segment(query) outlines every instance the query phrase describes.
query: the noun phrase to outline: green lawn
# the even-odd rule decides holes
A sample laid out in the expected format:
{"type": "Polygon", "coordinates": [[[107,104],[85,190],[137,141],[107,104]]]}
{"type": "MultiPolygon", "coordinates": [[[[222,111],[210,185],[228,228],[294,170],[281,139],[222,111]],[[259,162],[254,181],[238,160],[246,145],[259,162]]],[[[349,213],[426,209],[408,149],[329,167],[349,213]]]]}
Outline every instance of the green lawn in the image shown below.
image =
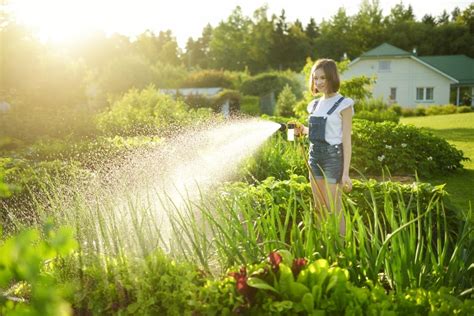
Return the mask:
{"type": "Polygon", "coordinates": [[[461,114],[457,114],[433,116],[421,117],[409,117],[401,119],[401,123],[408,124],[412,124],[418,127],[424,127],[436,135],[444,138],[459,149],[463,151],[465,156],[472,160],[464,162],[465,170],[456,173],[451,175],[443,176],[442,175],[427,179],[422,179],[434,184],[447,183],[446,189],[451,195],[451,199],[455,205],[464,209],[469,208],[469,201],[472,201],[474,208],[474,113],[465,113],[461,114]]]}

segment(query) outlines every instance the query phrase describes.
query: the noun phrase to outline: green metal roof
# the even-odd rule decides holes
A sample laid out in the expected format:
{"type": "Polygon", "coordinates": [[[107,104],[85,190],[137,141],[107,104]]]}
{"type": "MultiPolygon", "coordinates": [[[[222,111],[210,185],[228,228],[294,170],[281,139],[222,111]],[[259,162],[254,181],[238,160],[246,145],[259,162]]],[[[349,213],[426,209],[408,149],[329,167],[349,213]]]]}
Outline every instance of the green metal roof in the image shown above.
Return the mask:
{"type": "Polygon", "coordinates": [[[463,85],[467,84],[470,85],[474,84],[474,59],[464,55],[431,56],[417,56],[411,53],[396,47],[387,43],[384,43],[379,46],[361,55],[360,58],[394,57],[407,57],[411,56],[415,57],[445,74],[459,81],[459,85],[463,85]]]}
{"type": "Polygon", "coordinates": [[[379,46],[361,55],[360,57],[379,57],[388,56],[392,57],[397,56],[410,56],[413,54],[411,53],[403,50],[387,43],[384,43],[379,46]]]}
{"type": "Polygon", "coordinates": [[[446,56],[421,56],[417,58],[428,64],[459,81],[459,84],[470,84],[474,83],[474,59],[464,55],[450,55],[446,56]]]}

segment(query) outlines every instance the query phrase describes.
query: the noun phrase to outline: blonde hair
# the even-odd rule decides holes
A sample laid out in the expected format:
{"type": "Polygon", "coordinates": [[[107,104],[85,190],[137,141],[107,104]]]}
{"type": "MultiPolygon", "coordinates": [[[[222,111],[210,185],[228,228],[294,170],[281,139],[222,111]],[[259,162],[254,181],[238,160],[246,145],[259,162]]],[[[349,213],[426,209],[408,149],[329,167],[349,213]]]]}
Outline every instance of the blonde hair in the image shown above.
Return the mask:
{"type": "Polygon", "coordinates": [[[325,75],[327,81],[329,85],[330,92],[337,92],[340,87],[340,80],[336,64],[334,60],[330,59],[318,59],[312,67],[311,70],[308,85],[309,83],[309,88],[312,94],[315,95],[319,92],[316,87],[314,80],[314,72],[318,69],[322,69],[325,75]]]}

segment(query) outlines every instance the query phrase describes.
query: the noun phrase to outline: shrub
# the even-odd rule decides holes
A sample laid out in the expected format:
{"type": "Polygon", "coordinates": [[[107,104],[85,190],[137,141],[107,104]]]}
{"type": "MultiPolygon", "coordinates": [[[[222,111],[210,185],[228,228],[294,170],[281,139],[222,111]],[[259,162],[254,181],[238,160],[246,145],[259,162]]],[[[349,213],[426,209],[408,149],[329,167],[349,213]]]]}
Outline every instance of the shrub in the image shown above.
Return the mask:
{"type": "Polygon", "coordinates": [[[273,92],[278,96],[287,84],[291,87],[292,92],[294,93],[297,98],[300,98],[302,94],[302,88],[298,80],[294,78],[294,76],[289,73],[279,72],[272,72],[268,73],[263,73],[245,80],[242,84],[240,90],[244,95],[261,96],[273,92]]]}
{"type": "Polygon", "coordinates": [[[463,156],[463,152],[457,149],[445,140],[434,135],[430,132],[409,125],[397,124],[390,122],[376,123],[363,120],[354,120],[354,126],[352,138],[353,144],[353,153],[352,166],[365,174],[379,174],[384,167],[388,168],[392,174],[412,174],[416,171],[419,175],[428,176],[433,174],[453,171],[462,167],[461,161],[468,159],[463,156]]]}
{"type": "Polygon", "coordinates": [[[416,114],[415,109],[409,108],[402,108],[401,115],[405,117],[409,117],[416,116],[416,114]]]}
{"type": "Polygon", "coordinates": [[[64,227],[54,231],[47,224],[44,229],[45,238],[41,239],[39,231],[35,229],[25,230],[5,240],[0,243],[0,315],[69,315],[73,312],[69,304],[64,298],[71,289],[66,285],[57,285],[48,268],[54,265],[60,257],[67,256],[77,247],[77,243],[73,238],[71,229],[64,227]]]}
{"type": "Polygon", "coordinates": [[[396,104],[393,104],[388,108],[394,111],[399,116],[403,115],[402,114],[402,107],[400,105],[396,104]]]}
{"type": "Polygon", "coordinates": [[[355,118],[359,118],[376,122],[390,121],[398,124],[400,115],[394,109],[400,110],[400,107],[389,106],[388,104],[384,102],[382,98],[373,98],[369,99],[365,99],[358,101],[355,105],[355,118]]]}
{"type": "Polygon", "coordinates": [[[227,72],[220,70],[203,70],[199,71],[191,72],[184,80],[181,84],[181,88],[202,88],[217,87],[229,89],[235,89],[235,86],[233,82],[233,77],[227,72]]]}
{"type": "Polygon", "coordinates": [[[198,94],[191,94],[183,98],[184,103],[190,107],[191,108],[208,108],[212,106],[212,100],[209,98],[205,96],[198,94]]]}
{"type": "Polygon", "coordinates": [[[280,94],[278,96],[276,107],[276,114],[279,116],[283,116],[290,117],[294,115],[293,111],[293,107],[296,103],[296,97],[293,93],[290,86],[287,83],[284,88],[280,94]]]}
{"type": "Polygon", "coordinates": [[[457,107],[453,105],[449,104],[451,105],[436,105],[428,106],[425,110],[425,114],[428,115],[437,115],[448,114],[452,114],[456,113],[457,107]]]}
{"type": "Polygon", "coordinates": [[[399,115],[395,112],[391,110],[385,111],[375,111],[371,112],[371,111],[362,110],[355,113],[354,118],[368,120],[368,121],[379,122],[389,121],[391,122],[398,123],[399,121],[399,115]]]}
{"type": "Polygon", "coordinates": [[[241,102],[240,108],[241,112],[250,115],[255,116],[259,116],[260,114],[260,101],[259,97],[251,96],[243,96],[241,102]]]}
{"type": "Polygon", "coordinates": [[[152,67],[152,81],[155,86],[159,88],[166,89],[175,89],[180,87],[181,83],[188,74],[189,73],[184,66],[176,66],[166,63],[156,62],[152,67]]]}
{"type": "Polygon", "coordinates": [[[415,116],[425,116],[426,114],[426,107],[422,105],[417,105],[415,109],[415,116]]]}
{"type": "Polygon", "coordinates": [[[97,123],[100,130],[107,135],[121,135],[125,136],[146,135],[157,135],[166,133],[170,126],[175,126],[186,125],[198,120],[202,120],[211,116],[210,110],[206,109],[188,110],[183,102],[173,100],[170,96],[159,93],[153,86],[140,91],[134,88],[112,104],[110,110],[102,113],[97,117],[97,123]]]}
{"type": "Polygon", "coordinates": [[[229,101],[230,109],[231,113],[237,111],[240,107],[241,94],[236,90],[228,90],[226,89],[222,91],[217,95],[212,98],[212,105],[215,111],[219,111],[224,103],[224,102],[229,101]]]}
{"type": "Polygon", "coordinates": [[[474,109],[470,106],[461,106],[457,107],[457,113],[466,113],[474,111],[472,110],[474,109]]]}

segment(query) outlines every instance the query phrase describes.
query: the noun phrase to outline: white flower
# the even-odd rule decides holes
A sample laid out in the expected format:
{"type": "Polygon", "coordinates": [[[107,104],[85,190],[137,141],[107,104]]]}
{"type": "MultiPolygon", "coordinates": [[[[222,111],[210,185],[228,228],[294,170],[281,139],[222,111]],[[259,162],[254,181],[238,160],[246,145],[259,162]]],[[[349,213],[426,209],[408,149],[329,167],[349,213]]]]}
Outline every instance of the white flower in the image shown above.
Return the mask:
{"type": "Polygon", "coordinates": [[[432,158],[434,157],[430,156],[426,159],[430,161],[434,159],[432,158]]]}
{"type": "Polygon", "coordinates": [[[402,143],[401,145],[403,148],[407,147],[407,144],[406,143],[402,143]]]}
{"type": "Polygon", "coordinates": [[[377,158],[381,163],[385,158],[385,156],[383,155],[379,156],[377,158]]]}
{"type": "Polygon", "coordinates": [[[392,149],[392,146],[390,145],[385,145],[385,148],[388,149],[392,149]]]}

